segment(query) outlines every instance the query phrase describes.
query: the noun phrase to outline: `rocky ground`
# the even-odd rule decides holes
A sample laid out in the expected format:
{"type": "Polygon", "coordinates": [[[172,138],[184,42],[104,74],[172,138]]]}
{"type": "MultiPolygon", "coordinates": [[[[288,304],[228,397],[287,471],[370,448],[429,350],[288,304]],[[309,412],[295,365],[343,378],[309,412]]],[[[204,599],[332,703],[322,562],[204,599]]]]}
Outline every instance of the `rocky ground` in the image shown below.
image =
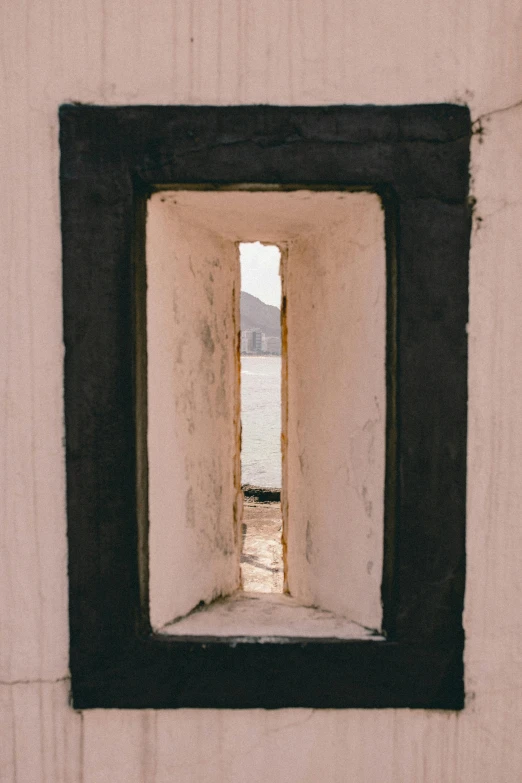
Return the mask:
{"type": "Polygon", "coordinates": [[[243,552],[241,560],[241,567],[243,590],[249,592],[283,592],[283,562],[281,536],[282,529],[281,506],[279,502],[259,502],[252,498],[245,497],[243,511],[243,552]]]}

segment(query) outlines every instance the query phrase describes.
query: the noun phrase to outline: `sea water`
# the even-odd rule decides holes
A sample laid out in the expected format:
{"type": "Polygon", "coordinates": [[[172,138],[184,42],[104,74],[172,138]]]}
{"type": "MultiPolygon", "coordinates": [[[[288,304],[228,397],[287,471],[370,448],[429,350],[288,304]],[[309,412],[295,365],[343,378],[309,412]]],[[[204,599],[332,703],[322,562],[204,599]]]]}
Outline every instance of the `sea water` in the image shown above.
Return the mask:
{"type": "Polygon", "coordinates": [[[247,356],[241,355],[241,401],[242,447],[241,454],[242,484],[248,483],[265,487],[281,488],[281,356],[247,356]]]}

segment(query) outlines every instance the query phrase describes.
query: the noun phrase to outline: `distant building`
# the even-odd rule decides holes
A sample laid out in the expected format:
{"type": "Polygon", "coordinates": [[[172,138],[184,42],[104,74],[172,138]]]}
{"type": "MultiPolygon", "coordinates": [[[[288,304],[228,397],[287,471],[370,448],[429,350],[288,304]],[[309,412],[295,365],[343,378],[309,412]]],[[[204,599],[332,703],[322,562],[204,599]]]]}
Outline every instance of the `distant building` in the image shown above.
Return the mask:
{"type": "Polygon", "coordinates": [[[252,353],[263,353],[263,341],[264,333],[259,329],[253,329],[251,333],[252,337],[252,353]]]}
{"type": "Polygon", "coordinates": [[[241,354],[245,354],[249,353],[249,342],[250,332],[248,331],[245,331],[241,332],[241,343],[240,348],[241,354]]]}
{"type": "Polygon", "coordinates": [[[275,336],[271,336],[266,338],[266,352],[273,355],[281,355],[281,339],[275,336]]]}
{"type": "Polygon", "coordinates": [[[260,354],[281,355],[281,338],[274,336],[267,336],[259,329],[249,329],[241,332],[241,338],[240,349],[242,354],[260,354]]]}
{"type": "Polygon", "coordinates": [[[259,329],[244,330],[241,335],[241,352],[248,354],[260,354],[266,352],[266,338],[264,333],[259,329]]]}

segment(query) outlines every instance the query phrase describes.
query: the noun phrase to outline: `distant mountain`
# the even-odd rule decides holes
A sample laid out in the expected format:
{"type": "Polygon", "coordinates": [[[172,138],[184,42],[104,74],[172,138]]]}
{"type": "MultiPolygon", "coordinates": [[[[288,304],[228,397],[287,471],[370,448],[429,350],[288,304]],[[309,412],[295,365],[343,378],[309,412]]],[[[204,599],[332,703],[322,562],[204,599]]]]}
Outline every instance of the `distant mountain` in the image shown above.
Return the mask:
{"type": "Polygon", "coordinates": [[[240,307],[241,311],[241,331],[258,328],[268,336],[281,337],[280,312],[279,308],[266,304],[256,297],[246,292],[241,291],[240,307]]]}

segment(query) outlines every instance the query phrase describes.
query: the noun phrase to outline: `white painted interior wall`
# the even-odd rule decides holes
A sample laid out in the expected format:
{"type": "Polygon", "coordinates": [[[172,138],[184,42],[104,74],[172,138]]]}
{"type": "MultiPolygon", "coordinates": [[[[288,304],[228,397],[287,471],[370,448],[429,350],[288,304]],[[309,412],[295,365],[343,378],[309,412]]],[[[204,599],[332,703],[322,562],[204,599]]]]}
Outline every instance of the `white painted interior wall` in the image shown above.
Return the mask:
{"type": "Polygon", "coordinates": [[[512,783],[522,778],[522,524],[522,414],[520,336],[522,329],[522,199],[521,10],[516,0],[405,0],[383,3],[371,0],[166,0],[22,1],[2,4],[0,90],[2,98],[0,186],[2,190],[0,307],[2,415],[0,562],[0,777],[4,782],[128,783],[281,781],[383,783],[512,783]],[[57,106],[69,100],[100,103],[287,104],[468,102],[477,125],[472,152],[472,189],[476,202],[471,259],[470,299],[467,578],[465,617],[466,709],[459,714],[408,710],[284,711],[73,711],[68,705],[67,579],[62,396],[63,372],[57,106]]]}
{"type": "Polygon", "coordinates": [[[285,266],[285,291],[287,299],[287,324],[288,400],[285,471],[286,491],[288,586],[291,594],[310,604],[344,615],[365,626],[380,630],[382,621],[380,588],[382,580],[386,395],[385,386],[386,277],[385,272],[384,214],[379,197],[369,193],[317,194],[325,204],[324,214],[316,205],[310,226],[289,242],[285,266]]]}
{"type": "Polygon", "coordinates": [[[187,210],[178,209],[173,195],[157,193],[149,199],[146,228],[148,401],[149,535],[149,580],[151,624],[156,629],[192,610],[202,601],[207,603],[240,587],[241,519],[239,388],[239,254],[235,245],[210,228],[186,219],[187,210]]]}
{"type": "MultiPolygon", "coordinates": [[[[150,530],[150,597],[152,626],[158,628],[190,611],[199,604],[230,593],[239,586],[241,500],[239,466],[239,363],[237,333],[239,321],[239,242],[259,240],[286,248],[283,281],[287,303],[288,350],[285,368],[288,409],[283,428],[285,449],[283,495],[288,590],[300,603],[325,609],[370,628],[381,628],[380,586],[382,577],[385,410],[385,271],[384,212],[377,194],[324,191],[175,191],[156,192],[149,201],[147,221],[148,431],[150,530]]],[[[292,626],[288,633],[308,635],[308,628],[292,626]]],[[[269,601],[265,609],[277,614],[280,604],[269,601]]]]}

